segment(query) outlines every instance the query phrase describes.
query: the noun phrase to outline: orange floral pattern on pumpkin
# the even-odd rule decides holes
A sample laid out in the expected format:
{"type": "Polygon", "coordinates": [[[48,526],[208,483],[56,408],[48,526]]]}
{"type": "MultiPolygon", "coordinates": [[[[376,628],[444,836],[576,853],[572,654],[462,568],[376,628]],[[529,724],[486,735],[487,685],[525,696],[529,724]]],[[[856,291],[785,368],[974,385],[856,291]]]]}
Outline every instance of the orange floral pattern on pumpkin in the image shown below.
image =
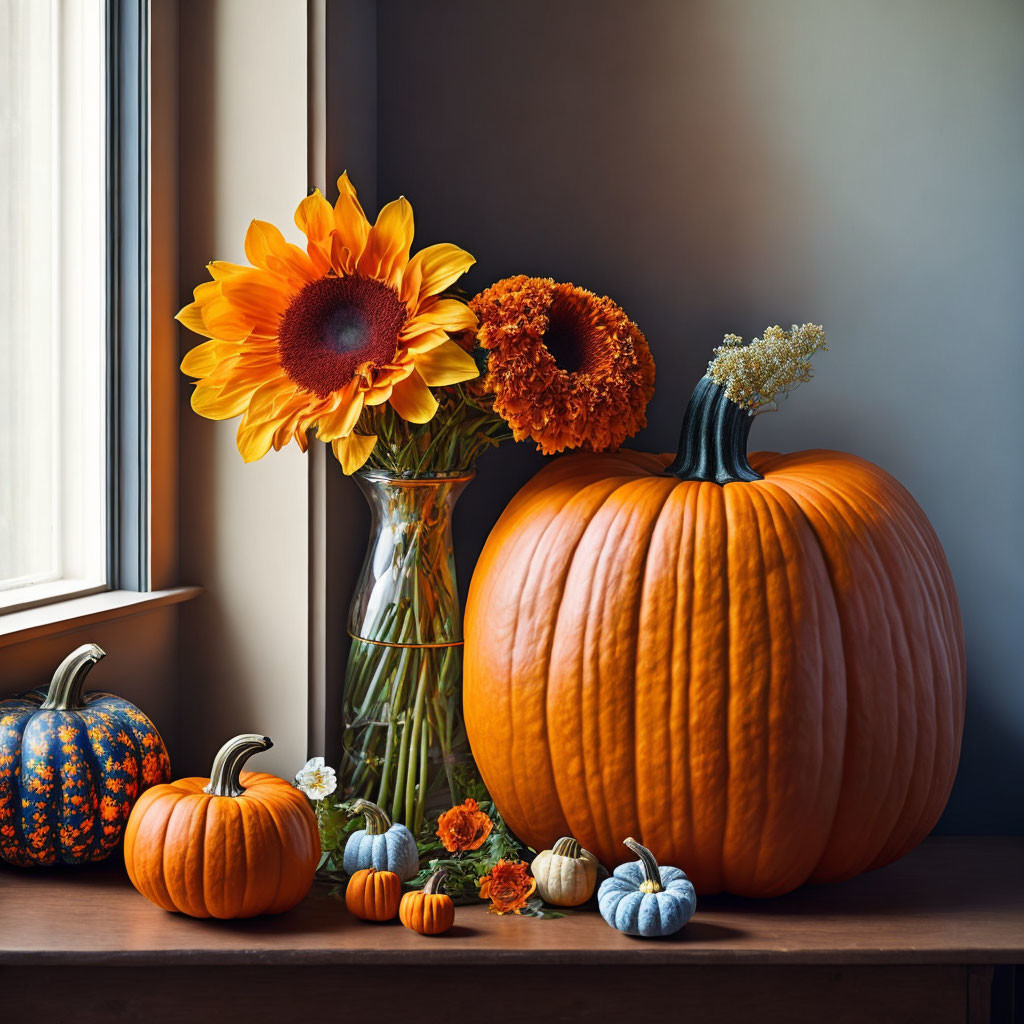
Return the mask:
{"type": "Polygon", "coordinates": [[[535,891],[537,881],[530,875],[528,865],[519,861],[507,861],[502,859],[495,864],[488,875],[480,880],[479,897],[492,900],[489,912],[501,915],[508,913],[520,914],[535,891]]]}
{"type": "Polygon", "coordinates": [[[493,823],[489,816],[480,809],[474,798],[468,798],[461,804],[453,807],[439,816],[437,834],[448,852],[472,851],[481,847],[492,831],[493,823]]]}
{"type": "Polygon", "coordinates": [[[170,779],[170,763],[162,740],[150,720],[131,703],[106,693],[88,694],[79,710],[40,710],[46,691],[37,690],[20,698],[0,702],[0,858],[19,866],[85,863],[106,858],[119,842],[132,807],[143,788],[170,779]]]}

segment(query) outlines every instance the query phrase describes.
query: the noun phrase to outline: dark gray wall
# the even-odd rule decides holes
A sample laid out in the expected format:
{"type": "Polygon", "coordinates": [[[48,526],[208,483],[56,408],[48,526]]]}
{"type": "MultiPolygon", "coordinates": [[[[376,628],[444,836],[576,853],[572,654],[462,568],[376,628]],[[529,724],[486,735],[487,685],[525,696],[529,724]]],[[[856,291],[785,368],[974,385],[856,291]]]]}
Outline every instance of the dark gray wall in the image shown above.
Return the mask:
{"type": "MultiPolygon", "coordinates": [[[[816,359],[818,378],[754,426],[754,446],[786,450],[821,446],[854,451],[882,465],[905,483],[930,515],[950,558],[963,609],[970,661],[968,716],[959,780],[941,827],[946,831],[1019,832],[1024,828],[1024,729],[1021,471],[1017,425],[1024,366],[1022,279],[1024,223],[1024,5],[1006,0],[821,3],[811,0],[673,2],[380,0],[377,25],[377,197],[409,196],[416,211],[418,244],[454,240],[480,259],[468,283],[475,289],[514,271],[551,275],[613,295],[646,331],[658,366],[657,390],[639,446],[673,448],[685,400],[724,331],[755,334],[770,323],[823,321],[834,350],[816,359]]],[[[460,551],[464,578],[503,503],[539,463],[520,445],[489,457],[461,504],[460,551]]]]}

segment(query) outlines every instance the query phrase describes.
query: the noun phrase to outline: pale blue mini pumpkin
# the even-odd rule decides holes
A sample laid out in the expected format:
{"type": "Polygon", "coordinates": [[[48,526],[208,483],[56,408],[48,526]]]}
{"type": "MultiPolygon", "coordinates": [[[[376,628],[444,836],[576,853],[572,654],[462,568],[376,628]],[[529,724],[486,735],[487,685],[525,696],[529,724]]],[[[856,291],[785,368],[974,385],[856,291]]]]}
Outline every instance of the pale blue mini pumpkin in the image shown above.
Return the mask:
{"type": "Polygon", "coordinates": [[[392,871],[403,882],[413,878],[419,870],[419,856],[415,840],[411,832],[403,824],[392,824],[385,811],[372,802],[360,799],[352,807],[353,814],[364,814],[367,827],[354,832],[347,841],[343,857],[343,869],[350,876],[360,869],[373,868],[379,871],[392,871]]]}
{"type": "Polygon", "coordinates": [[[601,915],[610,926],[626,934],[647,937],[669,936],[681,929],[695,913],[696,895],[693,886],[683,871],[675,867],[660,867],[652,853],[630,837],[623,841],[641,859],[616,866],[612,875],[601,883],[598,893],[598,904],[601,915]]]}

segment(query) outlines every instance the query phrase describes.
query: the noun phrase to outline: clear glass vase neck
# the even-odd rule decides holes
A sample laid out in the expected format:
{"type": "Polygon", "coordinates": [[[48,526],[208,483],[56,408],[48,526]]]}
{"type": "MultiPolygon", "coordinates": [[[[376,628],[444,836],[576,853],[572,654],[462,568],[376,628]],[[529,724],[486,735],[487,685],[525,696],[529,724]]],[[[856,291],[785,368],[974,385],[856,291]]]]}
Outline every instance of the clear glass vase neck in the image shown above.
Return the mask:
{"type": "Polygon", "coordinates": [[[470,472],[425,476],[398,475],[379,470],[362,470],[354,476],[371,509],[370,539],[350,613],[349,634],[374,643],[404,646],[457,644],[463,641],[452,537],[452,516],[456,501],[475,474],[470,472]]]}

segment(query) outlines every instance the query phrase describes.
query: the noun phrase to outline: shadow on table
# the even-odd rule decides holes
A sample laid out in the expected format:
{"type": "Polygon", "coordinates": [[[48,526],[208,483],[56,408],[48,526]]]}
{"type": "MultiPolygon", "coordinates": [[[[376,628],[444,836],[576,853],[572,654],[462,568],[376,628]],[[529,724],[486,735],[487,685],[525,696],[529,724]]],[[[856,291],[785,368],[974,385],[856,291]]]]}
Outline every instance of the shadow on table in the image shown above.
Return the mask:
{"type": "MultiPolygon", "coordinates": [[[[922,906],[934,905],[936,894],[958,876],[964,856],[968,853],[972,840],[961,837],[937,837],[898,861],[842,882],[823,884],[807,884],[795,891],[782,896],[764,899],[750,899],[723,894],[698,897],[698,912],[758,914],[766,917],[777,916],[885,916],[919,911],[922,906]]],[[[1007,903],[1005,879],[1015,871],[1020,857],[1020,844],[1009,843],[991,849],[992,869],[989,873],[972,875],[970,885],[956,895],[958,909],[988,912],[1004,909],[1007,903]]]]}

